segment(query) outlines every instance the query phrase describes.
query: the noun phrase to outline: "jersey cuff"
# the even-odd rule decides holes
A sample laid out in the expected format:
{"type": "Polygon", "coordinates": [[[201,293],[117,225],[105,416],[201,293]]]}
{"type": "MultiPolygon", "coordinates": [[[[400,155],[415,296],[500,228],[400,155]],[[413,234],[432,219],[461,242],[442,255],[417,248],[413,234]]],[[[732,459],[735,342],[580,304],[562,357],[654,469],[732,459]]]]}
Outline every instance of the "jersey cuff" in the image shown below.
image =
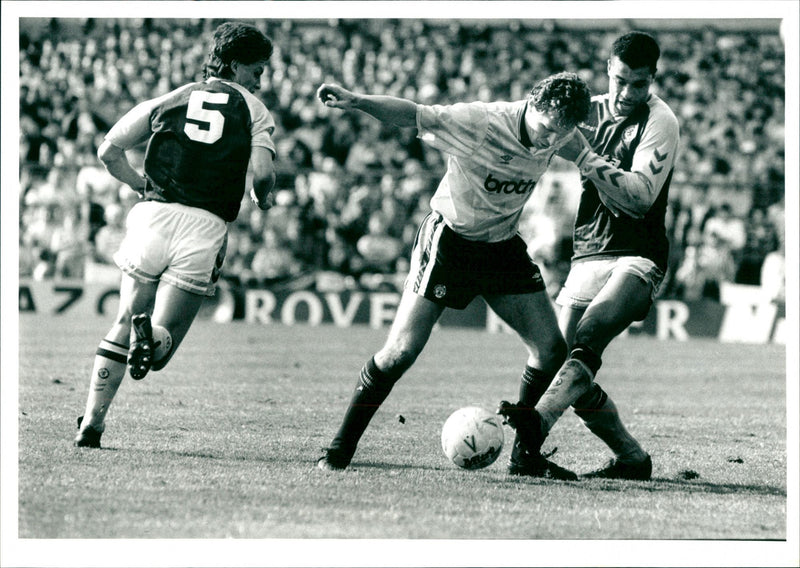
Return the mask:
{"type": "Polygon", "coordinates": [[[575,160],[576,165],[583,173],[586,163],[587,159],[591,152],[590,148],[584,148],[578,155],[575,160]]]}

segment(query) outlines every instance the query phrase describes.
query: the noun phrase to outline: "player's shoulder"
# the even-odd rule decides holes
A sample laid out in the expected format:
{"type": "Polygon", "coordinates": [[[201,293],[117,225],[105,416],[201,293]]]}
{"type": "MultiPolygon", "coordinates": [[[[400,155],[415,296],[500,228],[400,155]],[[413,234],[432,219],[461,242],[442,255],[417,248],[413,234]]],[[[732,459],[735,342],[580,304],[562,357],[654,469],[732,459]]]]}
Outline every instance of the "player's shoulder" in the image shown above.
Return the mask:
{"type": "Polygon", "coordinates": [[[651,94],[647,102],[651,116],[657,116],[669,121],[677,123],[677,117],[669,105],[656,94],[651,94]]]}
{"type": "Polygon", "coordinates": [[[494,101],[496,102],[484,103],[475,103],[482,105],[486,113],[502,116],[512,116],[520,113],[525,104],[525,101],[494,101]]]}
{"type": "Polygon", "coordinates": [[[679,127],[678,119],[673,111],[668,104],[655,94],[651,94],[647,102],[649,108],[650,122],[658,124],[662,126],[668,126],[675,129],[677,131],[679,127]]]}
{"type": "Polygon", "coordinates": [[[215,78],[209,78],[201,84],[207,85],[211,89],[225,91],[241,99],[249,110],[251,117],[257,119],[271,116],[264,102],[258,97],[236,82],[215,78]]]}
{"type": "Polygon", "coordinates": [[[481,103],[487,122],[491,124],[502,124],[512,128],[518,123],[526,106],[526,101],[497,101],[488,103],[481,103]]]}
{"type": "Polygon", "coordinates": [[[422,125],[433,124],[439,124],[440,126],[453,125],[469,125],[472,127],[480,127],[488,122],[489,111],[489,107],[488,103],[477,101],[471,101],[469,102],[457,102],[450,104],[418,105],[418,112],[422,118],[422,125]]]}
{"type": "Polygon", "coordinates": [[[214,90],[223,91],[234,94],[251,104],[264,106],[264,104],[261,100],[241,85],[235,82],[213,77],[199,83],[195,83],[196,88],[200,88],[208,90],[214,90]]]}

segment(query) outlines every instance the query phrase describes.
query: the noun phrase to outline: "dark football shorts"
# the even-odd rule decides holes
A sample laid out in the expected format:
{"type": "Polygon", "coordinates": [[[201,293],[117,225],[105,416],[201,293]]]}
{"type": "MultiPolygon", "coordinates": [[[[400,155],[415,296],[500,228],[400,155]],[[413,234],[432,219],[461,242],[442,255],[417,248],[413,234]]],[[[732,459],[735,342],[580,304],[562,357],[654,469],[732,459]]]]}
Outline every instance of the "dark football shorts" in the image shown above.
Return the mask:
{"type": "Polygon", "coordinates": [[[518,235],[508,240],[491,243],[467,240],[448,227],[439,213],[432,212],[423,221],[417,233],[411,259],[409,275],[405,285],[407,289],[438,304],[455,309],[465,309],[477,295],[503,295],[545,292],[545,285],[539,268],[529,257],[524,240],[518,235]]]}

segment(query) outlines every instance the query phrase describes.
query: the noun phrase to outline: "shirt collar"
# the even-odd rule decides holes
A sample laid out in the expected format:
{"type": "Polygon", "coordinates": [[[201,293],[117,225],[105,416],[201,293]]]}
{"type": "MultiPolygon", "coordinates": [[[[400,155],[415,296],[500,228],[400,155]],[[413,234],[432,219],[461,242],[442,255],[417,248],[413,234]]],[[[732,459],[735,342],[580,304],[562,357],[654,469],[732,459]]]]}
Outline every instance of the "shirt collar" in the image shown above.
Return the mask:
{"type": "Polygon", "coordinates": [[[523,146],[528,149],[532,149],[532,142],[527,131],[525,119],[526,114],[528,106],[527,100],[523,107],[522,111],[520,115],[519,126],[519,139],[523,146]]]}

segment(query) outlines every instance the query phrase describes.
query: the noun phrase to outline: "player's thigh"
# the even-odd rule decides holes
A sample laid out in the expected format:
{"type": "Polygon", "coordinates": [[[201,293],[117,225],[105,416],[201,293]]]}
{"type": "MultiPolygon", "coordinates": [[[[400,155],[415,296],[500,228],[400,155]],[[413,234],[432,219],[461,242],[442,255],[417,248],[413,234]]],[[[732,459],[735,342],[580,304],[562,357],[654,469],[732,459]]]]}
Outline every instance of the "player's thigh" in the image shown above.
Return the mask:
{"type": "Polygon", "coordinates": [[[105,339],[127,346],[130,338],[131,320],[131,314],[151,312],[154,303],[157,287],[156,283],[139,281],[127,274],[123,273],[121,278],[119,304],[115,320],[111,328],[105,335],[105,339]]]}
{"type": "Polygon", "coordinates": [[[494,312],[515,331],[530,350],[532,354],[545,361],[562,359],[566,349],[552,302],[545,291],[532,293],[503,295],[484,295],[484,299],[494,312]]]}
{"type": "Polygon", "coordinates": [[[152,313],[153,308],[158,288],[158,282],[142,281],[124,272],[121,277],[119,306],[117,317],[118,322],[129,320],[131,315],[141,313],[152,313]]]}
{"type": "Polygon", "coordinates": [[[444,306],[433,302],[407,289],[402,294],[395,318],[390,329],[385,345],[375,358],[380,367],[381,362],[396,364],[398,359],[413,360],[421,352],[428,340],[434,326],[444,310],[444,306]]]}
{"type": "Polygon", "coordinates": [[[186,335],[203,303],[205,296],[190,292],[168,283],[162,283],[157,292],[155,304],[155,310],[152,318],[153,324],[165,327],[172,334],[173,352],[186,335]]]}
{"type": "Polygon", "coordinates": [[[574,342],[588,345],[601,354],[611,340],[627,328],[632,322],[640,320],[642,313],[646,313],[651,303],[651,286],[635,274],[619,271],[612,274],[610,278],[590,304],[577,324],[574,336],[574,342]]]}

